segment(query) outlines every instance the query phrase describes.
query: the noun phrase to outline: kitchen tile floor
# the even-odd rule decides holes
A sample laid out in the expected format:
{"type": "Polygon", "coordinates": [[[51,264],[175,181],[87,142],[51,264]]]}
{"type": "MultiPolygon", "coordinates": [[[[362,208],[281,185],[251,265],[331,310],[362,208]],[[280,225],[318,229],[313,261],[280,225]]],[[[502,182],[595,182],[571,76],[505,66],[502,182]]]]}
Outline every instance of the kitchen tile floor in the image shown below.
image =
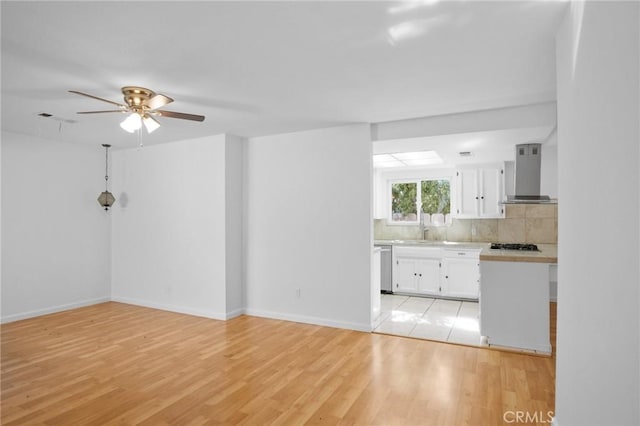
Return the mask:
{"type": "Polygon", "coordinates": [[[387,334],[476,346],[487,346],[480,335],[479,326],[479,304],[475,302],[461,301],[383,294],[381,298],[381,312],[376,321],[374,332],[378,333],[387,334]]]}

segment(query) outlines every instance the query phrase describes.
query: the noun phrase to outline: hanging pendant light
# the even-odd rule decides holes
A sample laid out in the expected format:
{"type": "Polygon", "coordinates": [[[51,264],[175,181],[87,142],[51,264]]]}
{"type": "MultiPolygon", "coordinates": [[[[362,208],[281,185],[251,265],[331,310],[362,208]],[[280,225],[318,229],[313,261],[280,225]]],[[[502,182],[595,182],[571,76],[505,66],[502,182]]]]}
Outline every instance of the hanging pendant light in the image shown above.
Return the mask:
{"type": "Polygon", "coordinates": [[[112,146],[108,144],[102,144],[103,147],[105,147],[105,191],[100,194],[97,200],[102,207],[107,211],[113,205],[115,201],[115,197],[108,190],[108,148],[112,146]]]}

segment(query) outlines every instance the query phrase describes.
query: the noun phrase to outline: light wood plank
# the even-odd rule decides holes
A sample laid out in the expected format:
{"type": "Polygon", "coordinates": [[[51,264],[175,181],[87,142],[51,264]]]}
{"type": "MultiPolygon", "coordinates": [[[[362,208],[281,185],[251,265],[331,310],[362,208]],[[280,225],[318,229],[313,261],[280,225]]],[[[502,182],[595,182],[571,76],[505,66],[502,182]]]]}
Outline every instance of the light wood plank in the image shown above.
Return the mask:
{"type": "MultiPolygon", "coordinates": [[[[46,424],[247,424],[326,424],[359,425],[363,424],[456,425],[502,424],[505,410],[545,412],[554,410],[555,357],[546,357],[359,332],[245,316],[224,322],[111,302],[2,325],[1,396],[3,425],[46,424]]],[[[555,352],[555,304],[551,304],[552,344],[555,352]]]]}

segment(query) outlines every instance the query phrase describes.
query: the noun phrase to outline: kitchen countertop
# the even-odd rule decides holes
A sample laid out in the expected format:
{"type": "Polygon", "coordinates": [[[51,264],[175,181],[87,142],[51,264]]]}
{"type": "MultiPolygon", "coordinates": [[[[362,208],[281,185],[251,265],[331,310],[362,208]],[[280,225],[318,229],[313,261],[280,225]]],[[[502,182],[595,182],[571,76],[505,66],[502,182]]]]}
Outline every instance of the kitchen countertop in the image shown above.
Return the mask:
{"type": "Polygon", "coordinates": [[[419,240],[375,240],[375,245],[382,245],[428,247],[454,248],[460,248],[481,249],[480,260],[491,261],[522,262],[547,263],[557,263],[557,245],[553,244],[536,244],[539,250],[536,252],[512,250],[508,250],[490,249],[490,243],[472,242],[459,242],[441,241],[419,240]]]}

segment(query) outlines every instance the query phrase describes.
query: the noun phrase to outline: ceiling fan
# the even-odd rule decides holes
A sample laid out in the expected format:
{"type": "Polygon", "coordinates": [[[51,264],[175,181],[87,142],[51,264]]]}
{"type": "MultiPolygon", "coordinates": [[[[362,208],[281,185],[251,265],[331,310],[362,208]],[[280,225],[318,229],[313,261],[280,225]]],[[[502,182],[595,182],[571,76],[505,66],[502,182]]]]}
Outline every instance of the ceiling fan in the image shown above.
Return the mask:
{"type": "Polygon", "coordinates": [[[154,117],[166,117],[203,122],[205,118],[205,116],[164,110],[159,109],[174,101],[173,99],[162,94],[156,93],[149,89],[135,86],[126,86],[121,89],[124,96],[125,105],[123,104],[82,92],[73,90],[69,90],[69,92],[102,101],[116,106],[119,108],[114,110],[86,111],[78,112],[78,114],[86,114],[109,113],[115,112],[122,113],[131,113],[120,125],[124,130],[132,133],[141,128],[143,123],[149,134],[160,127],[160,123],[154,117]]]}

